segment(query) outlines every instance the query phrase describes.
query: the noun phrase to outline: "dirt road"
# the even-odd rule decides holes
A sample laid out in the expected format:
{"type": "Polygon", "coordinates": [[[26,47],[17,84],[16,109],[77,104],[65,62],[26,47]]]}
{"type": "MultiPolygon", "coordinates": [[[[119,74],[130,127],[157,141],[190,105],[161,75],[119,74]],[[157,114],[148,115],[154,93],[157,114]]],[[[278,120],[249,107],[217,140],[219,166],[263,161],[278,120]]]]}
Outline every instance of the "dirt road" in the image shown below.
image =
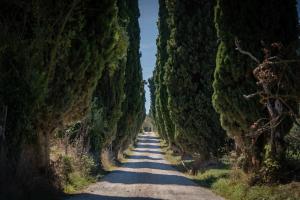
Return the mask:
{"type": "Polygon", "coordinates": [[[68,199],[69,200],[127,200],[148,199],[150,200],[161,199],[180,200],[178,199],[189,200],[221,200],[222,198],[217,196],[210,191],[197,185],[175,169],[166,161],[160,147],[159,138],[152,133],[139,135],[137,147],[133,151],[133,155],[125,162],[123,166],[115,170],[100,181],[90,186],[82,193],[68,199]]]}

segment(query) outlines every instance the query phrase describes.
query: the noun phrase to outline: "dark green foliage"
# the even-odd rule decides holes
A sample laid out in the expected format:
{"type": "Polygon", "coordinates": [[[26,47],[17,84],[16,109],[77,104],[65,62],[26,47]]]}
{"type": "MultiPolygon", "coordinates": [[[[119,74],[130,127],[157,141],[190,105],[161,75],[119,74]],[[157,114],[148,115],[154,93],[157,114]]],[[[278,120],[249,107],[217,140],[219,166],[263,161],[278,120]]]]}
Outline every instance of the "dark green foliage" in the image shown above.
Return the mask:
{"type": "Polygon", "coordinates": [[[118,20],[123,34],[120,35],[119,50],[121,53],[125,49],[127,52],[125,56],[114,63],[110,63],[105,69],[94,94],[94,99],[95,105],[90,112],[92,117],[90,122],[91,128],[90,135],[91,147],[91,151],[99,153],[113,150],[113,153],[117,154],[120,150],[121,153],[134,138],[140,126],[143,119],[144,107],[142,78],[141,71],[139,49],[139,29],[138,20],[139,14],[137,1],[118,1],[118,20]]]}
{"type": "Polygon", "coordinates": [[[166,71],[166,63],[168,59],[167,44],[168,39],[169,41],[170,35],[170,31],[169,26],[167,21],[169,17],[165,2],[161,0],[159,3],[159,20],[158,22],[159,36],[157,40],[157,55],[155,77],[155,81],[156,97],[155,101],[157,116],[159,118],[158,122],[160,125],[161,134],[168,140],[170,144],[174,142],[174,125],[170,117],[170,114],[168,108],[168,96],[167,89],[165,81],[166,71]]]}
{"type": "MultiPolygon", "coordinates": [[[[154,107],[155,113],[155,118],[158,130],[162,138],[168,141],[169,139],[166,130],[164,121],[162,117],[161,105],[160,102],[159,87],[158,87],[160,83],[159,80],[159,71],[156,66],[156,69],[153,74],[154,81],[156,86],[155,87],[155,104],[155,109],[154,107]]],[[[166,106],[165,104],[164,106],[166,106]]]]}
{"type": "Polygon", "coordinates": [[[109,75],[108,71],[105,71],[96,89],[94,96],[94,101],[95,105],[91,110],[90,117],[91,115],[90,122],[91,129],[89,133],[91,144],[91,151],[95,153],[99,153],[103,149],[107,148],[111,143],[115,136],[117,128],[117,123],[120,118],[122,114],[121,110],[121,106],[124,99],[124,82],[125,72],[125,67],[122,60],[120,64],[118,69],[111,75],[109,75]],[[106,84],[100,84],[104,82],[106,84]]]}
{"type": "MultiPolygon", "coordinates": [[[[97,1],[93,0],[81,1],[77,0],[55,1],[9,1],[3,0],[0,5],[0,104],[8,107],[5,142],[1,146],[1,164],[6,163],[1,169],[1,181],[7,181],[6,185],[10,184],[6,177],[11,181],[16,180],[9,175],[18,176],[18,184],[22,186],[25,182],[31,185],[30,190],[34,190],[35,185],[41,187],[40,183],[29,182],[36,176],[48,174],[49,154],[49,138],[52,132],[57,128],[81,119],[89,109],[92,96],[98,81],[102,76],[102,72],[113,71],[115,67],[114,63],[123,53],[119,50],[120,36],[117,20],[117,9],[115,0],[105,0],[97,1]],[[8,174],[6,169],[10,170],[8,174]]],[[[17,184],[11,183],[17,189],[17,184]]]]}
{"type": "Polygon", "coordinates": [[[151,103],[150,106],[149,115],[152,119],[154,118],[156,114],[155,109],[155,98],[156,100],[155,89],[156,91],[155,85],[154,78],[152,77],[148,79],[148,85],[150,93],[150,99],[151,103]]]}
{"type": "MultiPolygon", "coordinates": [[[[0,170],[0,198],[29,199],[42,199],[47,192],[41,187],[50,188],[55,182],[51,171],[49,159],[49,144],[54,132],[61,138],[66,136],[63,131],[56,132],[72,125],[67,135],[72,142],[76,143],[78,133],[84,129],[84,134],[89,129],[88,138],[84,138],[85,143],[90,140],[92,153],[98,153],[115,143],[116,149],[122,151],[134,138],[139,130],[145,116],[144,103],[144,82],[142,78],[139,49],[140,33],[138,22],[139,13],[137,1],[98,0],[34,1],[5,0],[0,3],[0,70],[0,107],[8,107],[8,112],[5,136],[1,135],[0,170]]],[[[1,116],[1,129],[4,121],[1,116]]]]}
{"type": "Polygon", "coordinates": [[[212,89],[212,77],[214,69],[214,63],[216,48],[216,36],[213,23],[213,13],[214,1],[193,1],[171,0],[165,2],[169,12],[168,23],[171,35],[168,41],[168,60],[166,65],[164,66],[166,73],[164,80],[166,84],[168,93],[168,106],[172,120],[176,128],[176,133],[175,140],[182,147],[184,151],[197,154],[204,160],[209,158],[212,155],[216,155],[224,140],[224,134],[218,122],[218,116],[214,110],[211,103],[212,89]]]}
{"type": "MultiPolygon", "coordinates": [[[[287,155],[288,159],[295,160],[297,160],[300,164],[300,128],[299,126],[295,124],[288,135],[285,138],[285,140],[287,144],[287,155]]],[[[298,120],[299,122],[299,119],[298,120]]]]}
{"type": "Polygon", "coordinates": [[[261,109],[257,101],[245,101],[242,95],[251,93],[255,87],[255,82],[252,73],[252,71],[256,65],[250,58],[236,51],[234,41],[235,37],[242,41],[242,48],[253,53],[262,60],[261,41],[268,43],[276,41],[280,41],[287,45],[297,37],[295,30],[296,26],[296,14],[294,11],[295,1],[288,1],[285,6],[281,6],[280,2],[276,1],[252,1],[240,2],[230,1],[219,1],[216,11],[215,19],[219,37],[221,41],[218,49],[217,60],[217,67],[215,75],[214,90],[214,103],[215,107],[220,114],[223,128],[232,136],[239,135],[248,130],[250,123],[258,119],[261,113],[261,109]],[[281,19],[285,18],[291,19],[286,22],[281,19]],[[243,13],[253,13],[253,16],[247,15],[243,13]],[[246,22],[247,26],[244,25],[246,22]]]}
{"type": "Polygon", "coordinates": [[[90,129],[89,130],[88,135],[89,133],[90,145],[90,151],[95,154],[98,158],[101,149],[102,149],[103,144],[105,141],[104,135],[99,133],[104,129],[104,120],[102,108],[98,106],[97,102],[97,98],[94,98],[93,103],[92,101],[91,109],[88,116],[88,121],[90,129]]]}
{"type": "Polygon", "coordinates": [[[98,152],[102,149],[106,149],[112,142],[115,138],[117,129],[117,124],[122,114],[121,108],[124,97],[125,70],[126,66],[126,60],[127,40],[127,36],[125,35],[125,31],[122,31],[118,37],[120,37],[118,51],[123,53],[123,57],[119,58],[116,63],[110,63],[106,68],[103,73],[102,77],[99,81],[96,89],[94,95],[95,106],[91,112],[97,115],[97,118],[91,121],[91,126],[101,123],[103,127],[97,127],[98,125],[91,130],[91,135],[90,139],[94,144],[91,151],[98,152]],[[98,141],[99,143],[95,142],[98,141]]]}
{"type": "Polygon", "coordinates": [[[140,54],[139,50],[140,44],[140,31],[138,22],[138,18],[140,14],[138,7],[138,0],[118,0],[118,6],[123,14],[127,16],[127,28],[126,30],[128,35],[129,43],[127,54],[127,58],[125,74],[125,84],[124,88],[125,92],[125,98],[122,104],[122,116],[118,122],[117,133],[116,138],[113,143],[113,148],[115,153],[121,152],[128,147],[128,146],[134,139],[140,128],[145,117],[145,110],[144,105],[145,101],[144,88],[144,82],[142,78],[142,72],[140,60],[140,54]]]}
{"type": "MultiPolygon", "coordinates": [[[[297,25],[296,0],[248,0],[244,1],[228,0],[218,0],[215,12],[215,21],[218,35],[220,42],[217,55],[217,67],[215,73],[213,102],[216,109],[220,116],[222,127],[227,131],[228,135],[234,138],[236,143],[242,151],[246,157],[245,167],[251,170],[251,166],[258,164],[253,162],[254,158],[259,160],[258,166],[262,164],[263,159],[265,163],[269,158],[268,136],[264,135],[259,137],[253,149],[254,152],[249,152],[250,138],[245,135],[249,133],[250,125],[254,122],[263,117],[268,117],[266,110],[259,102],[259,98],[254,98],[248,101],[242,96],[251,94],[257,91],[257,87],[252,72],[257,64],[248,57],[235,50],[234,40],[237,38],[241,41],[241,47],[246,50],[254,54],[258,59],[262,60],[263,56],[261,40],[267,45],[269,45],[274,42],[280,42],[286,47],[290,47],[292,43],[297,40],[297,25]],[[251,159],[249,155],[253,156],[251,159]]],[[[280,137],[283,137],[289,130],[291,123],[287,118],[285,123],[285,127],[282,131],[280,137]]],[[[290,48],[290,54],[294,54],[294,49],[290,48]]],[[[295,88],[296,85],[291,84],[288,88],[295,88]]],[[[280,165],[276,160],[276,165],[280,165]]],[[[293,79],[290,73],[290,79],[293,79]]]]}

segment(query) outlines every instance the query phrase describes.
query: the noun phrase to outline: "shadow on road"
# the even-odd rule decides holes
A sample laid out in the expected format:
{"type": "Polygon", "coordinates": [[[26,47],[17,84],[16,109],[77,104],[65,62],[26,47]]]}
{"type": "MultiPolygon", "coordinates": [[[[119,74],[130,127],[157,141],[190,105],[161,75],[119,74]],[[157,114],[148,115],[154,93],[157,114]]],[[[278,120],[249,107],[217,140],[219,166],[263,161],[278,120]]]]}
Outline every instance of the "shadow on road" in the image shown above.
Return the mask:
{"type": "Polygon", "coordinates": [[[131,151],[134,152],[143,153],[147,153],[156,154],[165,155],[165,153],[163,152],[158,151],[144,150],[138,150],[135,149],[131,151]]]}
{"type": "Polygon", "coordinates": [[[154,149],[159,149],[162,148],[158,145],[149,145],[151,144],[147,145],[149,144],[141,145],[139,144],[135,147],[137,148],[141,148],[154,149]]]}
{"type": "Polygon", "coordinates": [[[172,175],[162,174],[157,174],[142,172],[131,172],[119,170],[116,170],[111,173],[109,178],[105,179],[106,182],[114,183],[131,184],[151,184],[170,185],[174,185],[191,186],[195,186],[195,183],[192,182],[187,178],[183,176],[172,175]]]}
{"type": "Polygon", "coordinates": [[[150,139],[138,139],[138,142],[150,144],[158,144],[161,142],[156,140],[150,139]]]}
{"type": "Polygon", "coordinates": [[[81,194],[70,195],[70,197],[77,199],[76,197],[81,198],[79,199],[90,200],[159,200],[154,198],[137,197],[125,197],[111,196],[101,195],[91,194],[83,193],[81,194]]]}
{"type": "Polygon", "coordinates": [[[153,136],[148,136],[142,135],[144,136],[138,136],[138,139],[153,139],[158,140],[161,138],[153,136]]]}
{"type": "Polygon", "coordinates": [[[127,157],[128,160],[133,159],[140,159],[155,160],[164,160],[161,158],[155,158],[147,156],[139,155],[131,155],[128,159],[127,157]]]}
{"type": "Polygon", "coordinates": [[[128,162],[124,163],[122,167],[136,169],[144,168],[155,169],[171,171],[178,171],[174,168],[173,168],[171,164],[167,164],[155,162],[151,162],[151,161],[149,162],[128,162]]]}

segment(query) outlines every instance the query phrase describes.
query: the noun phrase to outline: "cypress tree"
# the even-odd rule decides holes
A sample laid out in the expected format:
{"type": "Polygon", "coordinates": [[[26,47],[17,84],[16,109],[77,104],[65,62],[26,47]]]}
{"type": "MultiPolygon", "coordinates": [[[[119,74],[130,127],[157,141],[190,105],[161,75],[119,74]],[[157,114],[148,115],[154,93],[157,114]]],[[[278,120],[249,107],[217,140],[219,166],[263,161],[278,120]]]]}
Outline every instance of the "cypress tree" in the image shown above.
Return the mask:
{"type": "MultiPolygon", "coordinates": [[[[43,191],[36,188],[44,185],[40,183],[45,179],[49,169],[49,139],[56,128],[71,123],[80,119],[85,115],[89,108],[92,95],[106,65],[117,57],[118,37],[119,31],[117,21],[117,12],[116,1],[107,0],[97,1],[92,0],[84,1],[71,0],[63,1],[5,1],[0,2],[0,25],[2,30],[0,36],[0,104],[8,107],[5,140],[1,145],[1,181],[0,185],[13,185],[16,190],[25,190],[24,185],[30,185],[31,190],[43,191]]],[[[27,196],[40,195],[35,191],[27,191],[27,196]]],[[[0,194],[4,194],[1,187],[0,194]]]]}
{"type": "Polygon", "coordinates": [[[127,58],[125,74],[125,84],[124,88],[125,92],[125,99],[122,105],[122,111],[123,115],[118,122],[117,134],[112,146],[116,154],[124,151],[128,146],[135,138],[140,128],[145,117],[145,110],[144,105],[145,101],[144,86],[144,82],[142,78],[142,70],[140,60],[140,54],[139,50],[140,44],[140,30],[139,26],[138,19],[140,15],[138,5],[138,0],[119,0],[118,3],[119,7],[124,7],[124,9],[127,13],[128,17],[127,24],[128,22],[127,30],[129,42],[127,53],[127,58]]]}
{"type": "Polygon", "coordinates": [[[168,21],[171,35],[168,41],[168,53],[169,57],[166,66],[166,73],[165,80],[169,97],[168,104],[171,116],[176,128],[176,142],[187,152],[192,153],[202,160],[208,160],[212,154],[216,154],[224,139],[224,134],[218,122],[218,116],[214,110],[211,102],[212,90],[212,77],[214,69],[214,61],[216,49],[216,36],[213,23],[213,13],[214,1],[198,1],[168,0],[166,3],[168,9],[169,17],[168,21]]]}
{"type": "Polygon", "coordinates": [[[165,82],[166,70],[166,64],[168,57],[167,46],[167,42],[170,36],[170,31],[167,20],[168,20],[168,13],[165,2],[164,0],[159,0],[159,16],[158,25],[159,35],[157,39],[157,47],[156,74],[157,72],[156,79],[156,104],[159,115],[160,121],[159,119],[160,126],[166,137],[170,145],[174,140],[174,125],[170,117],[170,114],[167,106],[168,102],[168,97],[167,88],[165,82]]]}
{"type": "MultiPolygon", "coordinates": [[[[125,60],[121,60],[118,64],[117,68],[112,72],[109,71],[110,67],[103,72],[103,75],[100,80],[94,94],[94,99],[96,106],[94,109],[101,110],[101,118],[97,120],[102,120],[103,126],[101,129],[97,130],[97,137],[101,137],[101,143],[96,145],[102,149],[94,149],[95,151],[106,150],[110,146],[112,142],[115,138],[117,129],[117,124],[119,120],[122,115],[121,108],[124,98],[124,92],[125,70],[125,60]]],[[[91,141],[96,138],[90,138],[91,141]]]]}
{"type": "MultiPolygon", "coordinates": [[[[150,99],[151,103],[150,105],[149,116],[155,121],[156,121],[155,116],[156,115],[155,110],[155,100],[156,96],[155,93],[156,87],[155,89],[155,84],[153,76],[152,77],[148,79],[148,85],[150,93],[150,99]]],[[[154,71],[153,74],[155,73],[154,71]]]]}
{"type": "Polygon", "coordinates": [[[91,114],[99,112],[99,116],[90,122],[92,127],[100,123],[102,127],[95,126],[90,133],[90,140],[92,145],[91,150],[97,153],[106,152],[112,144],[113,140],[117,139],[116,136],[117,130],[117,126],[118,122],[122,115],[122,104],[124,100],[125,93],[124,89],[125,79],[125,73],[127,57],[128,41],[127,31],[128,21],[128,12],[130,12],[130,8],[125,9],[125,8],[119,1],[118,6],[118,23],[120,27],[119,33],[117,37],[119,38],[118,47],[115,48],[119,52],[115,58],[111,62],[106,65],[101,78],[98,83],[97,87],[94,93],[94,106],[92,111],[91,109],[91,114]]]}
{"type": "MultiPolygon", "coordinates": [[[[220,116],[222,127],[226,130],[228,135],[234,138],[236,143],[241,149],[246,157],[244,164],[245,170],[254,167],[253,158],[259,160],[261,166],[263,160],[267,160],[267,149],[268,140],[265,133],[258,138],[254,148],[254,152],[249,152],[248,148],[251,142],[248,136],[250,125],[258,119],[267,117],[266,111],[264,110],[263,106],[259,105],[257,98],[247,102],[242,96],[256,92],[256,86],[252,71],[257,64],[248,57],[235,50],[235,37],[241,41],[241,47],[246,50],[254,54],[258,59],[262,60],[263,56],[261,40],[268,45],[274,42],[281,42],[284,46],[288,46],[293,42],[297,40],[297,25],[296,0],[258,0],[254,1],[250,0],[243,1],[229,0],[218,0],[215,12],[215,22],[220,43],[218,48],[217,59],[217,65],[215,74],[213,102],[216,109],[220,116]],[[250,155],[254,156],[251,159],[250,155]]],[[[280,137],[283,137],[288,131],[291,124],[288,119],[285,123],[285,129],[280,137]]],[[[291,89],[294,86],[290,85],[291,89]]]]}
{"type": "MultiPolygon", "coordinates": [[[[160,101],[159,88],[160,83],[159,74],[159,70],[160,69],[156,69],[154,73],[155,91],[155,118],[157,122],[158,130],[161,136],[167,141],[169,140],[166,130],[165,124],[163,119],[162,117],[162,113],[160,101]]],[[[155,67],[157,68],[157,66],[155,67]]]]}

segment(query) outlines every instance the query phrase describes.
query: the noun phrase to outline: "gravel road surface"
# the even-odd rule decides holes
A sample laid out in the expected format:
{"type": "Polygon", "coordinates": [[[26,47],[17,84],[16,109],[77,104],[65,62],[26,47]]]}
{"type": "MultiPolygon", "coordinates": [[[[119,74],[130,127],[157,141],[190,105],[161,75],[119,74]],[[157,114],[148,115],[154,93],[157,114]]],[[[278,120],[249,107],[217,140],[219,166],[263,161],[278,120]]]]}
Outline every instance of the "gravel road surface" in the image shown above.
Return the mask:
{"type": "Polygon", "coordinates": [[[174,168],[164,159],[164,154],[161,150],[159,138],[152,132],[138,135],[138,146],[132,151],[133,153],[122,166],[118,168],[111,173],[107,175],[100,181],[88,187],[83,193],[75,195],[66,200],[154,200],[158,199],[179,200],[222,200],[223,198],[219,197],[206,188],[203,188],[197,185],[174,168]]]}

